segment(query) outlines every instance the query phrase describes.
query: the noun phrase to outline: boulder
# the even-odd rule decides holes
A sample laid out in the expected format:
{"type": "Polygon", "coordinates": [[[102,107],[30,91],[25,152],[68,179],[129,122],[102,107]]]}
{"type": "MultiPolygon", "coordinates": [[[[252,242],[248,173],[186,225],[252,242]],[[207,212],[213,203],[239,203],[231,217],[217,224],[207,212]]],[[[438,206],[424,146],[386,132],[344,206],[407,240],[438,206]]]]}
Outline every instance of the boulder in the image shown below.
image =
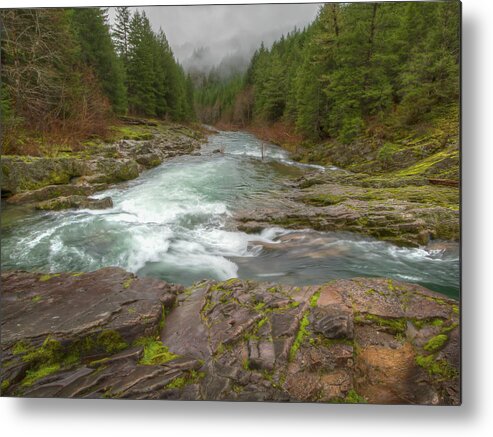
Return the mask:
{"type": "Polygon", "coordinates": [[[102,209],[111,208],[113,204],[111,197],[106,197],[99,199],[94,199],[89,197],[77,195],[72,195],[68,196],[64,196],[40,202],[35,205],[35,208],[41,210],[58,210],[74,208],[75,209],[102,209]]]}
{"type": "Polygon", "coordinates": [[[319,286],[297,287],[232,279],[224,282],[202,281],[186,289],[154,279],[136,277],[116,267],[89,273],[45,274],[18,272],[2,272],[4,318],[2,322],[2,367],[4,395],[101,398],[211,400],[399,403],[455,405],[460,404],[460,334],[457,302],[419,286],[383,279],[360,278],[334,281],[319,286]]]}

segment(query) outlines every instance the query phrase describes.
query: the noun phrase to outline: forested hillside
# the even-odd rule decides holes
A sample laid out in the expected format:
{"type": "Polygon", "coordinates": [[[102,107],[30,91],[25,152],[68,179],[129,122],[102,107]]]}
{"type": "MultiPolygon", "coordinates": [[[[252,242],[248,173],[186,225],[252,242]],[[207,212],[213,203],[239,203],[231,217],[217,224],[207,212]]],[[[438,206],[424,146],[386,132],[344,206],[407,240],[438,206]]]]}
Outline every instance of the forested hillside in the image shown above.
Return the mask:
{"type": "Polygon", "coordinates": [[[127,7],[117,8],[117,15],[113,28],[110,28],[107,11],[101,8],[21,9],[4,10],[0,12],[2,35],[1,51],[2,63],[1,115],[3,154],[15,153],[42,154],[53,144],[73,145],[93,135],[104,136],[116,115],[129,114],[182,121],[194,118],[192,84],[175,58],[163,32],[154,33],[144,12],[132,14],[127,7]]]}
{"type": "Polygon", "coordinates": [[[456,136],[458,123],[460,41],[459,36],[460,5],[457,1],[445,2],[409,2],[356,4],[340,3],[327,4],[322,7],[315,21],[304,30],[296,30],[275,42],[269,50],[262,45],[256,52],[246,73],[225,83],[214,77],[209,77],[204,86],[196,92],[196,102],[199,116],[207,123],[222,123],[238,128],[250,126],[274,127],[270,139],[276,141],[276,136],[282,141],[290,137],[311,142],[329,141],[332,147],[351,144],[364,137],[366,142],[374,145],[383,165],[399,148],[398,141],[413,132],[444,124],[453,128],[443,136],[456,136]]]}

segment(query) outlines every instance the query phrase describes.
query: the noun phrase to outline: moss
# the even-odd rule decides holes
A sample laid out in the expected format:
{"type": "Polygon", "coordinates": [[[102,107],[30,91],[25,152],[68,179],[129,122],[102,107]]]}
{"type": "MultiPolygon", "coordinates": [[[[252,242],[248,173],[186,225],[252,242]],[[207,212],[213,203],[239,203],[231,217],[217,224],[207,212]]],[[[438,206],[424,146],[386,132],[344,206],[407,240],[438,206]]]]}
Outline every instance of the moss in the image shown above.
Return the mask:
{"type": "Polygon", "coordinates": [[[42,296],[38,295],[36,295],[32,297],[31,300],[34,303],[38,303],[42,300],[42,296]]]}
{"type": "Polygon", "coordinates": [[[249,360],[248,358],[244,358],[242,362],[242,366],[244,370],[248,370],[250,369],[250,365],[249,360]]]}
{"type": "Polygon", "coordinates": [[[366,404],[367,402],[366,398],[365,398],[357,393],[354,389],[350,389],[352,390],[349,390],[344,398],[337,397],[330,400],[330,403],[341,404],[366,404]]]}
{"type": "Polygon", "coordinates": [[[166,385],[166,388],[171,388],[169,389],[176,388],[183,388],[187,383],[186,379],[183,377],[178,377],[166,385]]]}
{"type": "Polygon", "coordinates": [[[338,196],[330,194],[320,194],[320,195],[308,197],[303,198],[303,202],[313,205],[318,206],[326,206],[335,205],[345,200],[345,198],[341,196],[338,196]]]}
{"type": "Polygon", "coordinates": [[[134,278],[131,277],[125,280],[124,281],[122,285],[124,289],[128,289],[131,285],[134,279],[134,278]]]}
{"type": "Polygon", "coordinates": [[[455,314],[459,314],[459,307],[457,305],[453,305],[452,308],[453,313],[455,314]]]}
{"type": "Polygon", "coordinates": [[[425,319],[416,319],[412,320],[413,325],[418,329],[422,329],[423,327],[430,326],[439,327],[443,326],[444,322],[445,321],[441,318],[429,318],[425,319]]]}
{"type": "Polygon", "coordinates": [[[54,364],[50,364],[42,365],[34,370],[27,370],[26,375],[21,384],[21,385],[26,387],[30,386],[35,382],[40,379],[57,372],[60,368],[60,364],[56,363],[54,364]]]}
{"type": "Polygon", "coordinates": [[[78,277],[83,275],[85,273],[83,272],[75,272],[70,275],[73,277],[78,277]]]}
{"type": "Polygon", "coordinates": [[[448,339],[448,336],[444,334],[440,334],[432,338],[424,345],[423,349],[429,352],[435,352],[439,350],[444,346],[448,339]]]}
{"type": "Polygon", "coordinates": [[[417,365],[421,367],[427,371],[430,376],[437,378],[441,380],[448,380],[456,378],[458,375],[458,371],[447,361],[443,359],[437,360],[434,355],[417,355],[415,359],[417,365]]]}
{"type": "Polygon", "coordinates": [[[317,292],[313,294],[309,301],[309,305],[312,307],[316,307],[317,305],[318,300],[320,297],[321,292],[319,289],[317,292]]]}
{"type": "Polygon", "coordinates": [[[391,331],[395,334],[400,333],[405,333],[407,326],[407,320],[404,318],[385,318],[371,314],[365,314],[364,316],[358,315],[360,316],[354,319],[359,322],[368,321],[391,331]]]}
{"type": "Polygon", "coordinates": [[[234,393],[238,394],[242,393],[244,389],[243,386],[239,385],[240,384],[233,383],[231,388],[234,393]]]}
{"type": "Polygon", "coordinates": [[[112,354],[123,350],[127,348],[128,344],[124,340],[121,335],[121,334],[116,331],[112,330],[108,330],[102,332],[97,339],[97,344],[101,346],[106,352],[112,354]]]}
{"type": "Polygon", "coordinates": [[[309,324],[309,316],[307,310],[304,314],[300,322],[298,331],[291,347],[289,354],[289,361],[293,361],[299,349],[303,342],[305,337],[309,334],[307,328],[309,324]]]}
{"type": "Polygon", "coordinates": [[[266,305],[266,303],[264,302],[260,302],[258,303],[254,306],[254,310],[258,312],[260,312],[266,305]]]}
{"type": "Polygon", "coordinates": [[[346,404],[347,403],[356,404],[367,403],[367,401],[364,397],[360,395],[353,389],[352,389],[350,390],[349,390],[344,400],[346,404]]]}
{"type": "Polygon", "coordinates": [[[40,282],[45,282],[55,277],[59,277],[61,275],[58,273],[54,274],[45,274],[40,276],[39,279],[40,282]]]}
{"type": "Polygon", "coordinates": [[[265,317],[263,318],[258,322],[257,327],[259,329],[267,323],[268,319],[269,318],[265,317]]]}
{"type": "Polygon", "coordinates": [[[2,380],[0,387],[1,392],[5,392],[8,389],[10,385],[10,381],[7,379],[3,379],[5,380],[2,380]]]}
{"type": "Polygon", "coordinates": [[[179,355],[174,354],[170,352],[167,347],[163,345],[161,341],[155,339],[150,337],[145,337],[137,340],[134,344],[144,346],[144,353],[142,358],[140,359],[139,364],[148,365],[157,365],[165,363],[179,357],[179,355]]]}
{"type": "Polygon", "coordinates": [[[166,388],[173,389],[180,389],[186,386],[186,385],[193,384],[198,382],[207,375],[203,372],[198,372],[195,370],[191,370],[183,375],[173,379],[171,382],[166,385],[166,388]]]}

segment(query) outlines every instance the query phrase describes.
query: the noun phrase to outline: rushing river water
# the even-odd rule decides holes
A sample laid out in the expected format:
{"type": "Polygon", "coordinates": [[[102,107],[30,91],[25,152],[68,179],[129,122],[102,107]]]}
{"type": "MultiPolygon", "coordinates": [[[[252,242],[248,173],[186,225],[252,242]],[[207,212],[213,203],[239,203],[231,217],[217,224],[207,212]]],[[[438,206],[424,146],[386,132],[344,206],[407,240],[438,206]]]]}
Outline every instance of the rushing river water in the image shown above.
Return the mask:
{"type": "Polygon", "coordinates": [[[185,284],[206,278],[224,279],[236,277],[300,285],[322,283],[335,278],[348,278],[358,276],[380,276],[418,283],[456,298],[459,292],[459,259],[458,248],[434,250],[430,248],[410,249],[399,248],[390,244],[348,233],[324,233],[312,231],[290,231],[279,228],[267,229],[260,234],[250,235],[229,229],[226,222],[236,209],[242,209],[268,202],[269,197],[287,178],[301,176],[308,168],[290,161],[287,153],[278,147],[267,145],[265,149],[266,159],[260,159],[262,142],[250,134],[239,132],[221,132],[211,137],[202,150],[202,156],[187,156],[176,158],[142,174],[138,179],[114,189],[99,193],[97,197],[112,196],[114,208],[98,211],[26,212],[19,208],[2,208],[1,269],[21,269],[41,271],[90,271],[106,266],[119,266],[140,275],[158,277],[168,281],[185,284]],[[211,153],[220,147],[224,154],[211,153]]]}

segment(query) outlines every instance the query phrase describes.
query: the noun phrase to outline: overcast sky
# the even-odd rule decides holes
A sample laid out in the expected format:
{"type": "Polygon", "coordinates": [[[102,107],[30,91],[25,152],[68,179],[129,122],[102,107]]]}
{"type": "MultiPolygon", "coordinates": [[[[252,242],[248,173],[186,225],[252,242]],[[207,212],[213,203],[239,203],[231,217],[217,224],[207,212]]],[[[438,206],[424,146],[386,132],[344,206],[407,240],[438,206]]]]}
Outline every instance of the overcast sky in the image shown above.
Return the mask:
{"type": "Polygon", "coordinates": [[[239,53],[249,56],[253,50],[259,46],[262,41],[269,45],[283,34],[292,30],[295,26],[301,28],[313,21],[319,8],[320,4],[272,4],[262,5],[255,4],[251,5],[222,5],[200,6],[155,6],[138,8],[145,11],[155,31],[162,27],[175,54],[179,61],[183,63],[189,58],[195,48],[210,47],[211,63],[217,64],[225,55],[239,53]]]}

